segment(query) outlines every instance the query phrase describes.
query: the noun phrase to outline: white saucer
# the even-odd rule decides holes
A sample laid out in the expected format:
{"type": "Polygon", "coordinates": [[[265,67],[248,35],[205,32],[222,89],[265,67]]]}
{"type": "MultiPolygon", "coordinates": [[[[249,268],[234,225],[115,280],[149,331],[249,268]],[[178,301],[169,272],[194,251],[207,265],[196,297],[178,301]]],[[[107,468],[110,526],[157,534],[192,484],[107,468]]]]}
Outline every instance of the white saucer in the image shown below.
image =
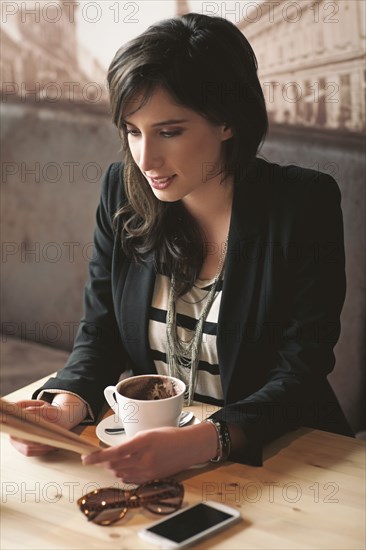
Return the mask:
{"type": "MultiPolygon", "coordinates": [[[[104,443],[109,446],[115,446],[120,444],[125,441],[127,437],[125,433],[117,434],[109,434],[105,432],[105,428],[118,428],[123,426],[120,421],[116,415],[111,415],[101,421],[96,427],[96,434],[100,441],[104,443]]],[[[194,419],[189,423],[190,425],[200,423],[200,420],[194,416],[194,419]]]]}
{"type": "Polygon", "coordinates": [[[96,434],[100,441],[104,443],[109,446],[115,446],[125,441],[126,437],[125,433],[111,435],[106,433],[105,430],[107,428],[118,428],[123,426],[116,415],[111,415],[101,421],[96,427],[96,434]]]}

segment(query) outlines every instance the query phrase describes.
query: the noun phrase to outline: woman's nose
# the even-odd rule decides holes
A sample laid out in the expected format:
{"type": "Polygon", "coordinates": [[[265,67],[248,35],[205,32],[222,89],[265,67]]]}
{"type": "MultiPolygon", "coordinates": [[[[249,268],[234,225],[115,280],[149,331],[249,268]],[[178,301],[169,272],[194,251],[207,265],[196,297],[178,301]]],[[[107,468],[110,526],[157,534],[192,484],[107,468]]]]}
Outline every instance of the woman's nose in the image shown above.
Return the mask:
{"type": "Polygon", "coordinates": [[[139,166],[142,171],[147,172],[155,168],[159,167],[164,163],[162,153],[158,147],[150,140],[142,139],[140,148],[139,157],[139,166]]]}

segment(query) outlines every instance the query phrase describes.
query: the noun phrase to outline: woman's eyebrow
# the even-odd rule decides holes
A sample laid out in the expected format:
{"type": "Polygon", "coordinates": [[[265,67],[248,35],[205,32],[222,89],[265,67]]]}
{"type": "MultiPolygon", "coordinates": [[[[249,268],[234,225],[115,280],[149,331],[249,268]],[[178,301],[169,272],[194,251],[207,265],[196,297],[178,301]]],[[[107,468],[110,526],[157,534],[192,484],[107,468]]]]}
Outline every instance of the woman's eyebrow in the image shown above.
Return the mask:
{"type": "MultiPolygon", "coordinates": [[[[167,120],[155,123],[150,126],[155,127],[162,126],[166,125],[177,124],[188,122],[188,120],[186,119],[169,119],[167,120]]],[[[126,124],[128,124],[132,126],[136,126],[132,123],[125,119],[123,119],[122,122],[126,124]]]]}

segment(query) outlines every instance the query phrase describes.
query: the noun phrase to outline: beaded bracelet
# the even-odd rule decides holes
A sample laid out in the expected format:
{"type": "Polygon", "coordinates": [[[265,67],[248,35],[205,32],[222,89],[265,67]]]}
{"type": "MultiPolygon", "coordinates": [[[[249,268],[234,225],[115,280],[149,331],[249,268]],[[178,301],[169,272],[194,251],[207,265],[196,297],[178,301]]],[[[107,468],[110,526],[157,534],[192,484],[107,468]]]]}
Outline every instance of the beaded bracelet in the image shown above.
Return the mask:
{"type": "Polygon", "coordinates": [[[211,424],[215,427],[217,435],[218,441],[217,457],[210,459],[210,461],[215,463],[224,461],[229,457],[231,449],[231,443],[230,434],[227,425],[224,421],[210,419],[207,419],[204,421],[211,424]]]}

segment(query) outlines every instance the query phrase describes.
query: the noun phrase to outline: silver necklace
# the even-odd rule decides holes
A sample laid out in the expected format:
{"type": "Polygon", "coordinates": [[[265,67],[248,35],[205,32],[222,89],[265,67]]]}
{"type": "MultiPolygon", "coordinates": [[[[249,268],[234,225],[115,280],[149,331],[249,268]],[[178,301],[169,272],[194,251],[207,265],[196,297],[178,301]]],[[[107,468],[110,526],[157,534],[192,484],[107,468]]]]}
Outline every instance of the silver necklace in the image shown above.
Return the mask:
{"type": "Polygon", "coordinates": [[[175,290],[175,280],[174,275],[171,276],[166,325],[167,347],[167,361],[170,375],[180,379],[187,385],[187,390],[185,398],[187,406],[192,403],[196,384],[200,350],[204,324],[211,307],[216,297],[216,290],[224,269],[228,239],[224,243],[215,277],[207,296],[206,302],[198,319],[191,339],[187,341],[180,339],[177,332],[177,323],[176,302],[177,298],[175,290]]]}

